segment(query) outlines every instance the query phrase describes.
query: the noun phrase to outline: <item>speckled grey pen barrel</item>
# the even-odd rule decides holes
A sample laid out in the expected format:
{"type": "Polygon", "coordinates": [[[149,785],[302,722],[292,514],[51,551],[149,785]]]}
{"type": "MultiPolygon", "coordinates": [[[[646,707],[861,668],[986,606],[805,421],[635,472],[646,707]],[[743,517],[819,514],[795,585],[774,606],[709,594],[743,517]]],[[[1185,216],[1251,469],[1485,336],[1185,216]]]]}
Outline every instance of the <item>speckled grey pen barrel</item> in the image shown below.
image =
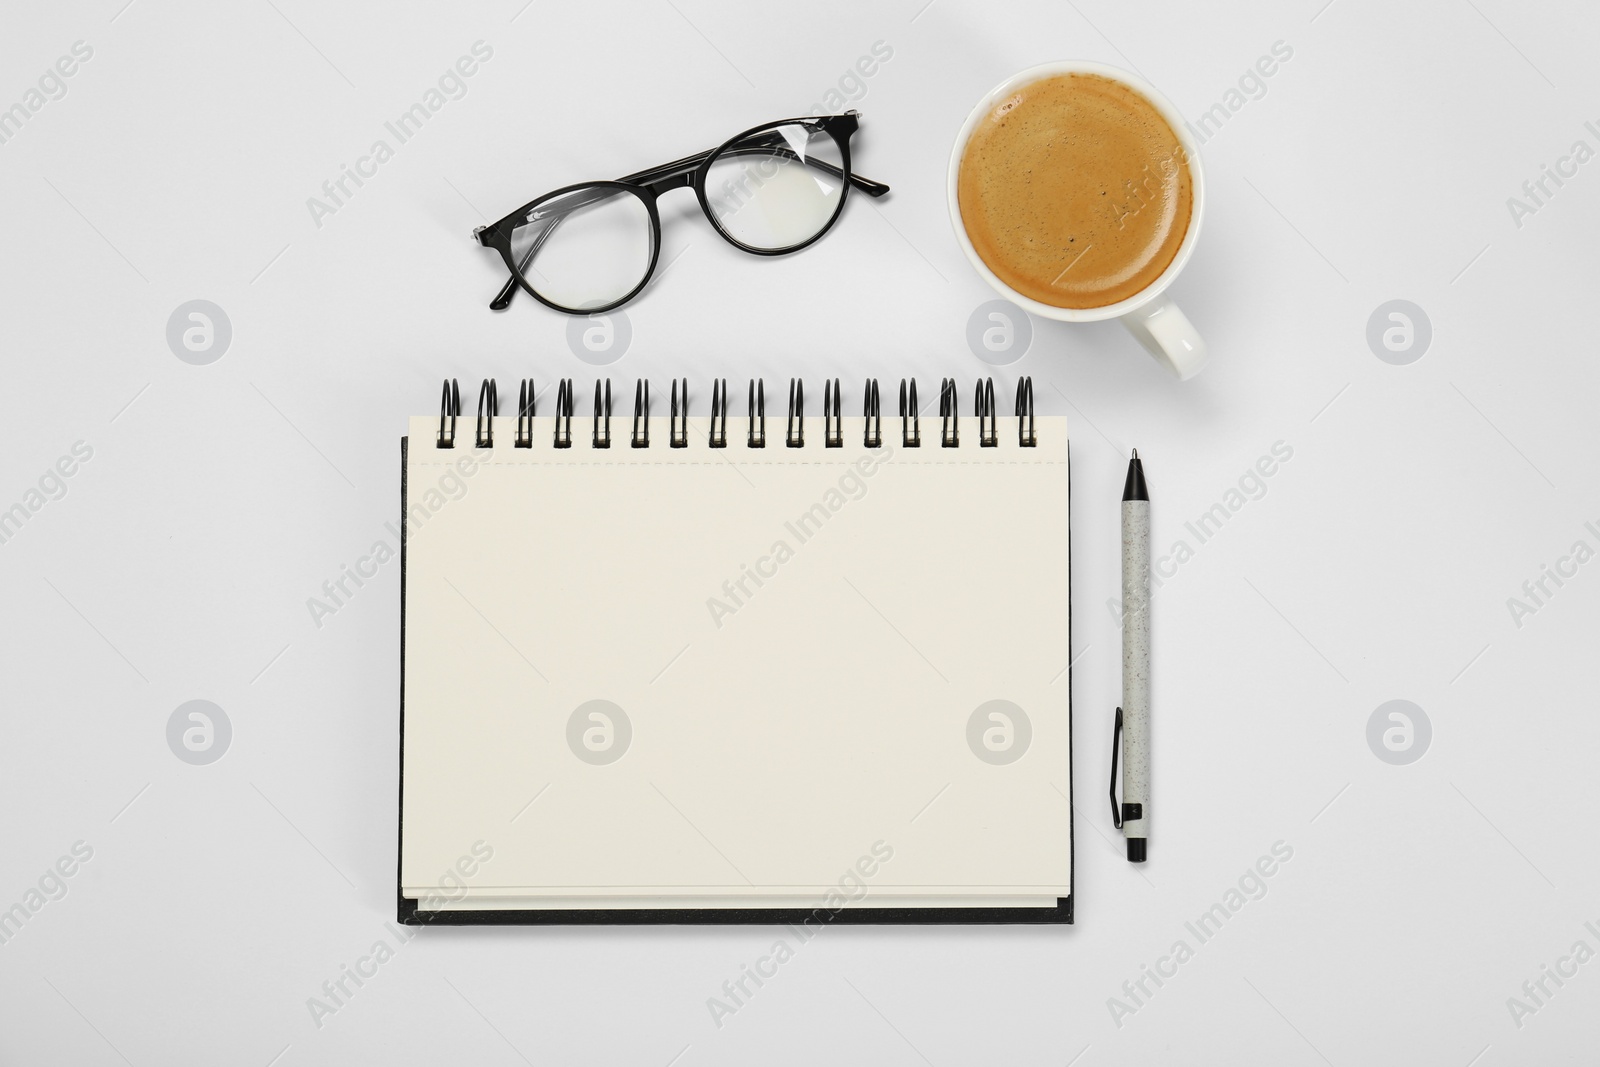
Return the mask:
{"type": "Polygon", "coordinates": [[[1150,505],[1141,462],[1135,449],[1130,463],[1121,506],[1123,627],[1122,634],[1123,662],[1122,687],[1123,738],[1123,829],[1129,861],[1144,862],[1150,823],[1150,505]]]}

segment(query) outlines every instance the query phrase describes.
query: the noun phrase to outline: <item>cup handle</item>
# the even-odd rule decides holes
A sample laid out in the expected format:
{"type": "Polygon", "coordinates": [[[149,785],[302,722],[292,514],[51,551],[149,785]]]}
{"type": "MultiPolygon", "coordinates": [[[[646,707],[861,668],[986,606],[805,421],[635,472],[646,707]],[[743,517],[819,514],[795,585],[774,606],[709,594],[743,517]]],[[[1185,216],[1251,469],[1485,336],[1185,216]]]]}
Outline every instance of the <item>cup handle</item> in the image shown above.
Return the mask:
{"type": "Polygon", "coordinates": [[[1208,354],[1207,346],[1184,314],[1170,298],[1164,295],[1120,319],[1129,332],[1162,364],[1183,380],[1191,379],[1205,366],[1208,354]]]}

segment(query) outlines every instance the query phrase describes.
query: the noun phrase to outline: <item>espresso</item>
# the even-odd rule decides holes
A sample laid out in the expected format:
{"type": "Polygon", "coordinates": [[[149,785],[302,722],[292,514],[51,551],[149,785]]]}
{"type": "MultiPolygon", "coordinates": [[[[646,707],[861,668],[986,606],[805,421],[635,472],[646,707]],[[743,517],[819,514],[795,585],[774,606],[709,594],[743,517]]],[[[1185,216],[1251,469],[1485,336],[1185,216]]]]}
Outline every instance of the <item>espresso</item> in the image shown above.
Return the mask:
{"type": "Polygon", "coordinates": [[[1176,256],[1192,221],[1193,185],[1187,156],[1176,133],[1148,99],[1129,86],[1098,75],[1073,73],[1046,78],[1022,87],[994,106],[972,131],[958,169],[958,199],[963,227],[980,258],[1004,283],[1025,296],[1056,307],[1083,309],[1107,306],[1136,295],[1161,276],[1176,256]]]}

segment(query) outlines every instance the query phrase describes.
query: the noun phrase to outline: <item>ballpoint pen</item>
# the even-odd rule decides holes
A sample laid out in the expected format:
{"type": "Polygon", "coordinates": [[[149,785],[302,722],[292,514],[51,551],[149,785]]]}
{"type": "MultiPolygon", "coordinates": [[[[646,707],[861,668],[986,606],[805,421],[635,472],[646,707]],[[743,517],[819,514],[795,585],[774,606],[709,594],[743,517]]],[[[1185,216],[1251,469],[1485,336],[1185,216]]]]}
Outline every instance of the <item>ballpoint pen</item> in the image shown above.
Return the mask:
{"type": "Polygon", "coordinates": [[[1114,728],[1110,797],[1115,825],[1124,831],[1129,862],[1145,862],[1149,829],[1150,772],[1149,721],[1150,645],[1150,504],[1141,462],[1135,449],[1130,460],[1121,504],[1122,638],[1123,653],[1122,706],[1117,709],[1114,728]],[[1116,782],[1119,741],[1123,759],[1123,800],[1117,801],[1116,782]]]}

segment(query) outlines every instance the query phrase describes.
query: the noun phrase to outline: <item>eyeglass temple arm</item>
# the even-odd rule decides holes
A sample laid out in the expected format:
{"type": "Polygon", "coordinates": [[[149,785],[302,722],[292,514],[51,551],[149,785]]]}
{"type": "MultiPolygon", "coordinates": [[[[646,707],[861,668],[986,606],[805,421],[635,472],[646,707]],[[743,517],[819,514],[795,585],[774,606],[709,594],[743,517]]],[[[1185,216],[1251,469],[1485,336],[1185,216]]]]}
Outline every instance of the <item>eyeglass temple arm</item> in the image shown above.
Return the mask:
{"type": "MultiPolygon", "coordinates": [[[[648,185],[692,172],[718,150],[711,149],[663,165],[622,177],[618,181],[636,185],[648,185]]],[[[558,224],[562,215],[612,195],[608,192],[600,192],[590,197],[569,202],[557,213],[557,220],[534,240],[518,266],[524,272],[536,253],[558,224]]],[[[869,196],[880,198],[891,190],[889,186],[852,172],[846,176],[850,184],[869,196]]],[[[514,271],[489,305],[491,310],[500,311],[508,307],[520,287],[514,271]]],[[[749,141],[748,148],[761,150],[784,142],[780,134],[773,134],[749,141]]],[[[836,177],[844,176],[843,170],[820,159],[812,158],[804,162],[836,177]]],[[[735,148],[730,154],[748,154],[735,148]]]]}
{"type": "MultiPolygon", "coordinates": [[[[697,170],[717,149],[711,149],[664,165],[623,177],[618,181],[639,185],[650,185],[697,170]]],[[[835,177],[846,177],[852,186],[875,198],[883,196],[890,191],[890,187],[884,184],[854,173],[844,176],[842,169],[818,158],[812,157],[802,161],[835,177]]],[[[738,146],[727,151],[725,155],[770,154],[766,150],[777,146],[794,153],[781,134],[772,133],[762,137],[752,137],[740,142],[738,146]]]]}

